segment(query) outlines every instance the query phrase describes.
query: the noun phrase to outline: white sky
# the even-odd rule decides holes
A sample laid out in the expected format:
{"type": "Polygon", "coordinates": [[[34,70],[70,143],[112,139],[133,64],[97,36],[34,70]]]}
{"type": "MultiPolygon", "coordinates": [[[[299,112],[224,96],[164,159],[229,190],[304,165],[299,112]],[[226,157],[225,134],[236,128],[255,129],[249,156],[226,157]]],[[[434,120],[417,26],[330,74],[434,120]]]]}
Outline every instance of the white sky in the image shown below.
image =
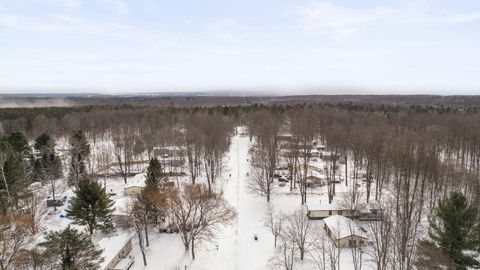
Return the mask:
{"type": "Polygon", "coordinates": [[[233,90],[268,91],[272,93],[363,94],[367,93],[426,94],[480,94],[480,0],[404,0],[400,1],[346,0],[331,1],[277,0],[167,0],[0,0],[0,93],[35,92],[139,92],[233,90]]]}

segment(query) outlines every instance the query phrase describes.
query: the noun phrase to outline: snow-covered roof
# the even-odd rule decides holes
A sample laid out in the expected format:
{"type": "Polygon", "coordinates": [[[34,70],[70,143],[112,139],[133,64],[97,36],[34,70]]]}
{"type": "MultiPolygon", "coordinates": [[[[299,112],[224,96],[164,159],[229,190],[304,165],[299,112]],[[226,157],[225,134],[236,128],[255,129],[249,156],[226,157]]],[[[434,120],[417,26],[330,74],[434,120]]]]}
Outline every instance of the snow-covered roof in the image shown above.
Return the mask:
{"type": "Polygon", "coordinates": [[[112,260],[123,248],[128,242],[131,238],[130,234],[126,233],[119,233],[117,235],[101,239],[98,243],[99,248],[103,250],[102,256],[104,260],[101,265],[102,270],[106,268],[107,266],[112,260]]]}
{"type": "Polygon", "coordinates": [[[145,181],[146,179],[146,174],[144,173],[140,173],[131,178],[127,180],[127,183],[125,187],[126,188],[135,186],[140,187],[145,187],[146,185],[145,181]]]}
{"type": "Polygon", "coordinates": [[[325,224],[329,227],[333,234],[337,239],[340,239],[354,235],[365,238],[367,238],[366,236],[350,218],[345,217],[341,215],[334,215],[324,219],[325,224]]]}
{"type": "Polygon", "coordinates": [[[335,204],[320,204],[311,203],[307,204],[307,209],[315,211],[316,210],[320,211],[337,210],[350,210],[346,207],[345,207],[335,204]]]}

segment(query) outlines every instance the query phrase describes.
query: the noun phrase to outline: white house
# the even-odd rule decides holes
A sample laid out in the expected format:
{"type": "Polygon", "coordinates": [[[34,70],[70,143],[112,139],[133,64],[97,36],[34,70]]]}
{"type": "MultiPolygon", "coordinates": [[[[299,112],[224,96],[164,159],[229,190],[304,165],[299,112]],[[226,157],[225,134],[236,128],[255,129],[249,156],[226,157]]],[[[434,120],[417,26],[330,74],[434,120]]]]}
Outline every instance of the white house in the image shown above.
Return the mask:
{"type": "Polygon", "coordinates": [[[104,260],[101,265],[100,270],[128,270],[134,262],[134,256],[129,255],[132,249],[132,240],[131,236],[127,233],[122,233],[117,235],[101,239],[98,243],[99,248],[103,250],[102,256],[104,260]]]}
{"type": "Polygon", "coordinates": [[[146,179],[146,174],[144,173],[140,173],[142,174],[138,174],[131,178],[127,180],[127,184],[124,188],[124,194],[128,196],[135,195],[136,195],[142,192],[146,185],[145,181],[146,179]]]}
{"type": "Polygon", "coordinates": [[[334,242],[336,246],[340,248],[351,247],[355,247],[362,246],[368,243],[368,239],[363,231],[359,229],[355,222],[349,218],[339,215],[334,215],[324,219],[324,228],[329,236],[334,242]]]}
{"type": "Polygon", "coordinates": [[[311,219],[322,219],[327,218],[334,215],[340,215],[344,216],[351,217],[355,215],[355,211],[339,205],[335,204],[307,204],[307,216],[311,219]]]}

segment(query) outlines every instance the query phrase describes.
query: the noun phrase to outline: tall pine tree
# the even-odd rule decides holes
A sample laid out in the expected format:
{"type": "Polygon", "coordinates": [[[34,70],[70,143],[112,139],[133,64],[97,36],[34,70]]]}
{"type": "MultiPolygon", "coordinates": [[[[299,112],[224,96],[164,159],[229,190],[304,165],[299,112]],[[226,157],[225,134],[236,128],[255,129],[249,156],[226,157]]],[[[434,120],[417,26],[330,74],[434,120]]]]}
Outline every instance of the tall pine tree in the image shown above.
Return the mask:
{"type": "Polygon", "coordinates": [[[149,190],[157,190],[159,186],[161,178],[162,178],[162,170],[161,165],[157,157],[155,157],[150,160],[146,175],[146,188],[149,190]]]}
{"type": "Polygon", "coordinates": [[[480,268],[480,262],[475,258],[479,255],[473,253],[479,249],[477,232],[479,217],[479,211],[474,205],[468,202],[466,197],[461,192],[452,192],[449,197],[440,201],[432,216],[429,220],[430,227],[429,234],[434,243],[446,253],[456,265],[456,269],[463,270],[471,267],[476,268],[480,268]]]}
{"type": "Polygon", "coordinates": [[[70,144],[70,153],[71,157],[70,168],[68,177],[68,181],[70,185],[74,185],[80,181],[83,178],[87,176],[87,173],[85,161],[90,155],[90,146],[87,141],[85,134],[81,131],[75,131],[70,138],[69,142],[70,144]]]}
{"type": "Polygon", "coordinates": [[[113,229],[112,221],[113,205],[113,201],[108,196],[103,186],[99,183],[88,178],[81,179],[76,186],[74,197],[72,199],[71,205],[67,212],[74,220],[74,224],[86,225],[91,235],[95,229],[99,229],[106,231],[113,229]]]}
{"type": "Polygon", "coordinates": [[[95,246],[88,235],[68,226],[67,228],[62,231],[56,232],[50,232],[46,235],[45,241],[39,244],[45,248],[44,254],[51,262],[48,269],[60,270],[71,269],[76,269],[93,270],[100,269],[100,264],[105,260],[101,257],[102,251],[95,246]]]}

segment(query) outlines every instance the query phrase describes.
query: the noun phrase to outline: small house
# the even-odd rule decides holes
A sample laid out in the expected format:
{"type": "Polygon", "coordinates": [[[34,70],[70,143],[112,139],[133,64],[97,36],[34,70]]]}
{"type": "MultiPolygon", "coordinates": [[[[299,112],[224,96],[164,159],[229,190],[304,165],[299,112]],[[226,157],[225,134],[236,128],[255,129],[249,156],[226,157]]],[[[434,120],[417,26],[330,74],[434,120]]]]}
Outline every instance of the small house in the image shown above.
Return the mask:
{"type": "Polygon", "coordinates": [[[334,215],[340,215],[342,216],[351,217],[355,216],[355,210],[348,209],[347,207],[340,206],[336,204],[308,204],[307,207],[307,215],[309,219],[322,219],[327,218],[334,215]]]}
{"type": "Polygon", "coordinates": [[[124,188],[124,195],[129,196],[137,195],[141,193],[145,187],[146,185],[145,181],[146,179],[146,175],[145,173],[141,173],[136,175],[130,179],[127,180],[127,184],[124,188]]]}
{"type": "Polygon", "coordinates": [[[360,230],[353,220],[349,218],[339,215],[334,215],[324,219],[324,228],[327,234],[335,244],[339,248],[355,247],[359,247],[364,245],[368,243],[368,239],[364,233],[360,230]]]}
{"type": "Polygon", "coordinates": [[[102,256],[104,259],[99,269],[104,270],[126,270],[130,268],[134,262],[134,257],[131,255],[129,255],[132,249],[132,240],[131,236],[127,233],[123,233],[111,237],[107,237],[102,239],[98,242],[98,246],[103,250],[102,256]]]}

